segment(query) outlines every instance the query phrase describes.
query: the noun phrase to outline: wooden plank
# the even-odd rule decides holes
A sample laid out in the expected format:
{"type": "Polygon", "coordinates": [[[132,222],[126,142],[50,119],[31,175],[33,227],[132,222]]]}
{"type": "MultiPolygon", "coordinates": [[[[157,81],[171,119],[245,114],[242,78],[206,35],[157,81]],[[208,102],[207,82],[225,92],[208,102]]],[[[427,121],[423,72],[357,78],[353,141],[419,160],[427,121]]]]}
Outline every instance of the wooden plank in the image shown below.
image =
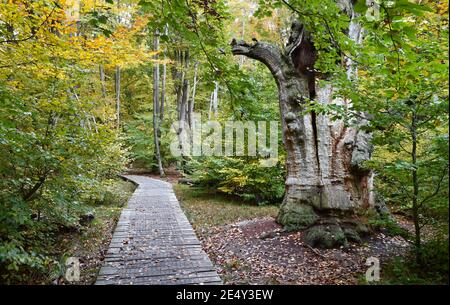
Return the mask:
{"type": "Polygon", "coordinates": [[[128,175],[124,177],[133,182],[138,186],[122,212],[111,241],[105,260],[97,278],[96,285],[128,284],[137,284],[141,285],[154,284],[221,284],[221,280],[208,257],[202,249],[201,245],[185,215],[181,209],[173,191],[171,184],[144,176],[128,175]]]}

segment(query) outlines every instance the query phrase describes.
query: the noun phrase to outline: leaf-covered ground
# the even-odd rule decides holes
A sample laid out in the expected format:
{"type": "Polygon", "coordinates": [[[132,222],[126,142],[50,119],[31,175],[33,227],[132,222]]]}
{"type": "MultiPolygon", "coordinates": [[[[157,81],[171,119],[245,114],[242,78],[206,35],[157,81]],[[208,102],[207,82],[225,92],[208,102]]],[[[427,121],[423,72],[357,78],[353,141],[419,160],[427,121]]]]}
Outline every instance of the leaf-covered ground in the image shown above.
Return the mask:
{"type": "Polygon", "coordinates": [[[278,210],[276,206],[272,205],[260,206],[253,204],[244,203],[238,199],[229,196],[212,193],[205,190],[193,188],[185,185],[176,184],[174,187],[175,192],[185,213],[192,224],[198,235],[203,236],[209,234],[210,228],[228,224],[238,221],[250,219],[257,217],[275,216],[278,210]]]}
{"type": "Polygon", "coordinates": [[[329,249],[325,250],[309,248],[303,240],[303,232],[283,233],[272,217],[265,217],[214,228],[207,237],[202,238],[203,246],[216,266],[221,277],[226,284],[357,284],[362,282],[367,268],[366,259],[371,256],[379,258],[381,263],[388,258],[403,254],[408,247],[408,243],[400,237],[390,237],[380,233],[369,238],[361,245],[351,245],[345,249],[329,249]]]}
{"type": "MultiPolygon", "coordinates": [[[[277,206],[259,206],[246,204],[218,194],[214,195],[207,192],[183,185],[176,184],[176,178],[166,179],[173,183],[175,191],[181,205],[201,240],[204,248],[215,265],[224,283],[229,284],[353,284],[364,283],[366,268],[366,259],[371,256],[379,258],[381,265],[389,259],[395,256],[402,256],[410,246],[402,237],[391,237],[382,233],[378,233],[368,238],[361,245],[351,244],[347,249],[313,249],[306,244],[303,238],[304,232],[284,233],[279,225],[275,222],[274,218],[278,210],[277,206]]],[[[408,225],[407,221],[401,220],[404,226],[408,225]]],[[[380,276],[383,277],[383,269],[380,276]]]]}

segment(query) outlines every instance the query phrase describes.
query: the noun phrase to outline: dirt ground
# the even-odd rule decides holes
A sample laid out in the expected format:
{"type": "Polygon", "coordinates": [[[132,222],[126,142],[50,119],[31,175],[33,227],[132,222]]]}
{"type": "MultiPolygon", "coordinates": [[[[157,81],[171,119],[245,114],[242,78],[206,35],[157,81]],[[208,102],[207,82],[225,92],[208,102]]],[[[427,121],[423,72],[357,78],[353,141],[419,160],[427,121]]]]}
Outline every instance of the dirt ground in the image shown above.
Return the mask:
{"type": "Polygon", "coordinates": [[[209,236],[202,239],[203,246],[216,266],[220,275],[226,284],[357,284],[363,282],[367,268],[366,263],[367,258],[372,257],[379,258],[381,265],[384,259],[403,254],[408,247],[408,243],[400,237],[390,237],[379,233],[365,240],[363,244],[359,245],[352,244],[348,248],[334,249],[313,249],[306,244],[303,239],[304,232],[297,232],[287,233],[281,232],[281,227],[271,218],[262,218],[214,228],[209,236]]]}

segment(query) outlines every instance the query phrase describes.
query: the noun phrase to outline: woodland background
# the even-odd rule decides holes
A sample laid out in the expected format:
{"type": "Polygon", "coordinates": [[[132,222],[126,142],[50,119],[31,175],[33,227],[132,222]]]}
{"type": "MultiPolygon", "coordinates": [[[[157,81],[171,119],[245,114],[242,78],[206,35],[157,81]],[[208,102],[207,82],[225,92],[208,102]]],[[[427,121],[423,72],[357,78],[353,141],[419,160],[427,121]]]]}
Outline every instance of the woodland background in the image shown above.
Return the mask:
{"type": "MultiPolygon", "coordinates": [[[[259,166],[259,157],[172,157],[168,144],[175,139],[169,131],[171,124],[182,117],[188,120],[194,111],[217,121],[238,120],[266,121],[279,120],[278,90],[268,69],[258,62],[231,55],[229,44],[232,38],[267,41],[280,45],[286,44],[291,22],[300,14],[319,35],[316,40],[322,55],[315,67],[324,74],[336,76],[332,79],[341,89],[339,94],[354,101],[354,109],[324,108],[311,104],[311,109],[351,122],[352,111],[366,111],[372,115],[372,123],[367,128],[374,133],[374,152],[372,160],[365,165],[376,171],[375,187],[393,213],[404,217],[427,229],[425,238],[419,231],[406,232],[393,219],[367,215],[371,224],[416,243],[411,253],[391,262],[393,271],[388,280],[397,283],[440,283],[448,281],[448,1],[380,1],[380,18],[371,21],[364,18],[367,8],[364,2],[357,5],[367,35],[362,46],[349,45],[339,34],[344,21],[335,17],[335,5],[333,0],[258,1],[154,0],[84,0],[79,7],[74,0],[5,0],[0,3],[0,276],[3,283],[52,283],[64,273],[64,259],[78,250],[88,251],[87,260],[101,257],[99,244],[108,243],[108,235],[133,188],[117,177],[127,169],[139,173],[170,174],[175,171],[195,184],[197,192],[207,191],[228,200],[250,208],[252,215],[275,210],[284,195],[284,154],[280,136],[280,157],[276,166],[268,168],[259,166]],[[344,53],[358,60],[359,80],[356,86],[348,82],[336,62],[342,59],[344,53]]],[[[92,281],[98,266],[93,264],[87,282],[92,281]]],[[[190,190],[180,187],[178,194],[187,198],[190,190]]]]}

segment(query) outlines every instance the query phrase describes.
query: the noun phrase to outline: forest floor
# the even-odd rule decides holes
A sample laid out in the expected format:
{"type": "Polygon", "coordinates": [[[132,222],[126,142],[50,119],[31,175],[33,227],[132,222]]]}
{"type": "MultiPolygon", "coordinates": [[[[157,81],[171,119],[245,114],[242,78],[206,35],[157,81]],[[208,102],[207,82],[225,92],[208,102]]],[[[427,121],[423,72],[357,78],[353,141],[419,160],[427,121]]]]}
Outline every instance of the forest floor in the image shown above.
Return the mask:
{"type": "Polygon", "coordinates": [[[202,238],[204,248],[218,268],[224,282],[228,284],[355,284],[362,283],[367,269],[366,262],[367,258],[372,257],[378,258],[381,264],[389,258],[403,255],[410,245],[400,237],[391,237],[380,233],[372,236],[359,245],[353,244],[346,248],[334,249],[313,249],[304,242],[304,231],[297,232],[283,233],[280,226],[270,216],[240,222],[212,229],[209,236],[202,238]]]}
{"type": "MultiPolygon", "coordinates": [[[[215,265],[218,272],[225,284],[363,284],[367,268],[366,263],[367,258],[374,257],[379,259],[381,265],[396,256],[404,256],[409,248],[409,243],[399,236],[393,237],[379,232],[365,239],[362,244],[350,244],[348,248],[334,249],[313,249],[304,242],[304,232],[283,232],[281,226],[274,221],[278,208],[274,206],[259,206],[247,204],[234,198],[179,184],[175,184],[176,179],[171,178],[175,191],[181,205],[201,240],[203,247],[215,265]]],[[[411,223],[402,217],[398,224],[410,230],[411,223]]],[[[383,278],[383,266],[380,273],[383,278]]]]}
{"type": "MultiPolygon", "coordinates": [[[[259,206],[243,202],[240,198],[218,194],[213,190],[198,188],[178,183],[179,175],[174,171],[169,170],[166,177],[162,179],[156,175],[146,174],[145,175],[172,183],[177,197],[183,210],[194,228],[203,246],[225,284],[355,284],[364,283],[364,274],[368,267],[364,264],[369,256],[379,258],[382,265],[381,275],[383,279],[383,264],[396,256],[404,256],[410,245],[400,237],[393,237],[380,233],[374,234],[359,245],[352,244],[344,249],[313,249],[304,242],[304,232],[295,232],[285,233],[274,220],[279,208],[273,205],[259,206]]],[[[126,200],[114,204],[95,206],[95,219],[78,233],[69,232],[59,235],[56,251],[80,258],[81,280],[76,284],[93,284],[100,268],[118,218],[126,200]]],[[[123,192],[127,194],[126,198],[131,194],[134,187],[124,181],[123,192]]],[[[411,230],[411,222],[404,218],[399,218],[400,225],[411,230]]]]}
{"type": "MultiPolygon", "coordinates": [[[[358,284],[365,283],[364,278],[367,269],[366,260],[370,257],[379,258],[381,265],[381,276],[383,280],[383,265],[396,257],[405,256],[411,245],[400,236],[392,236],[379,232],[365,239],[362,244],[350,244],[348,248],[332,249],[313,249],[304,242],[304,232],[283,232],[281,226],[274,221],[279,208],[274,205],[260,206],[243,202],[240,198],[216,193],[214,190],[194,187],[177,183],[180,177],[175,170],[168,169],[164,178],[146,173],[138,173],[172,183],[176,195],[184,212],[193,226],[203,246],[225,284],[358,284]]],[[[94,227],[83,235],[96,238],[97,255],[90,256],[94,251],[88,251],[82,246],[77,249],[76,243],[72,243],[72,252],[81,256],[82,282],[89,283],[94,280],[115,223],[115,219],[120,213],[120,207],[117,212],[109,211],[111,221],[102,222],[102,230],[96,232],[94,227]]],[[[411,221],[398,215],[398,221],[401,227],[411,230],[411,221]]],[[[87,239],[81,238],[78,244],[87,239]]]]}

